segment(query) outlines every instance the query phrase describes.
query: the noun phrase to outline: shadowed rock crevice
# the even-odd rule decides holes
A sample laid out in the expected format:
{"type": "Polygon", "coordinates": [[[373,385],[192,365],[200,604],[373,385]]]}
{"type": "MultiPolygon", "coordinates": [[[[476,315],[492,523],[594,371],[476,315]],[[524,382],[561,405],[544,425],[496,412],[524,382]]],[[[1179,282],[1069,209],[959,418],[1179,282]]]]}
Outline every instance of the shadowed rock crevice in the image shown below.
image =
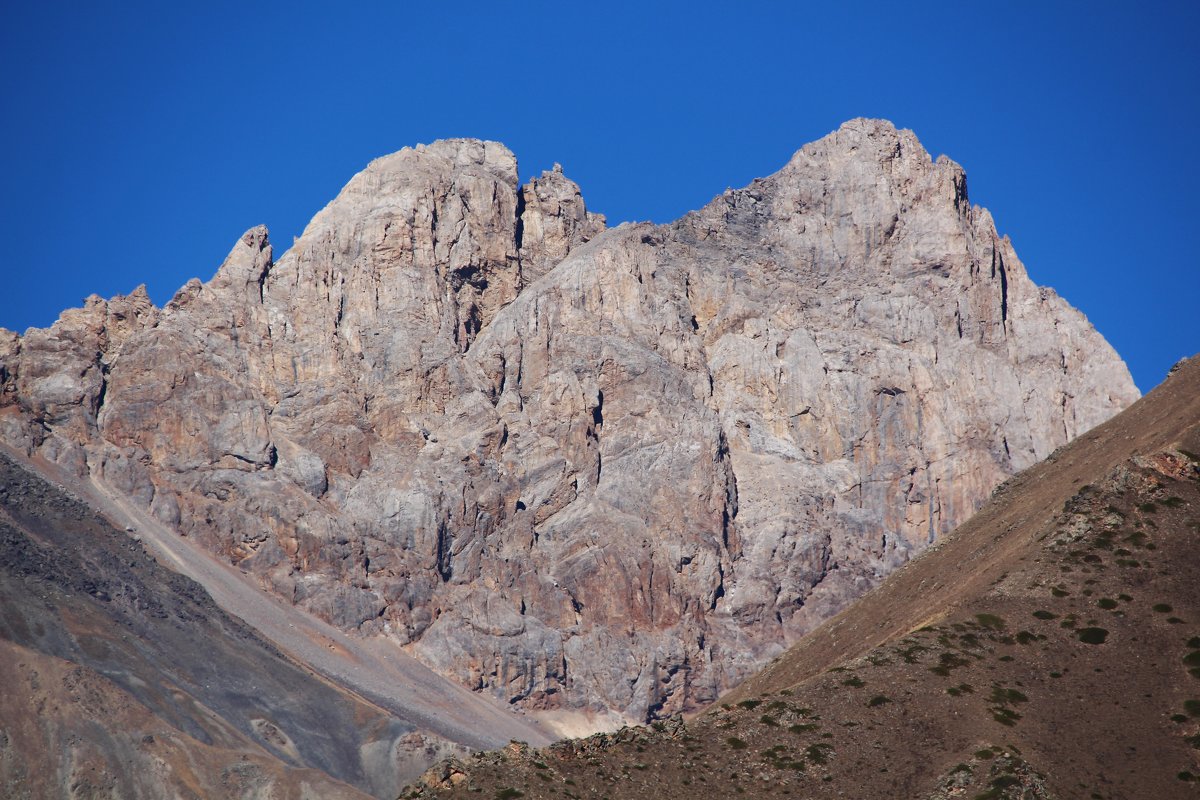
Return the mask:
{"type": "Polygon", "coordinates": [[[448,523],[444,521],[438,524],[436,557],[438,574],[443,582],[448,582],[451,578],[453,573],[451,559],[451,551],[453,544],[453,536],[448,527],[448,523]]]}

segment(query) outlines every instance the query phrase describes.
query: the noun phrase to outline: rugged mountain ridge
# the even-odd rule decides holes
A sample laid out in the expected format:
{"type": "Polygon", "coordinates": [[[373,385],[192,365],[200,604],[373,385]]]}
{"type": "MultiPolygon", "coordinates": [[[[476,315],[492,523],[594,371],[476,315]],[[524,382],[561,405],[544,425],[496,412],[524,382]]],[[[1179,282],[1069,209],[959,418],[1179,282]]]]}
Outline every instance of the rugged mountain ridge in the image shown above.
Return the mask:
{"type": "Polygon", "coordinates": [[[0,438],[117,489],[170,525],[262,579],[267,588],[351,631],[397,638],[427,663],[473,688],[558,717],[641,719],[696,708],[732,685],[971,514],[996,484],[1126,406],[1138,395],[1123,364],[1083,317],[1049,290],[1036,287],[986,211],[969,204],[963,170],[945,157],[933,161],[913,135],[881,121],[855,120],[801,150],[778,172],[668,225],[633,224],[608,230],[557,169],[521,187],[514,156],[498,143],[451,139],[378,159],[350,182],[276,262],[264,228],[247,231],[210,282],[191,281],[160,311],[140,292],[68,311],[52,328],[0,336],[0,438]]]}
{"type": "Polygon", "coordinates": [[[1200,779],[1200,565],[1194,555],[1200,542],[1200,357],[1192,357],[1134,406],[1005,483],[973,518],[695,718],[671,720],[534,749],[517,745],[439,764],[401,796],[410,798],[494,796],[540,798],[844,797],[1003,800],[1191,798],[1200,779]]]}

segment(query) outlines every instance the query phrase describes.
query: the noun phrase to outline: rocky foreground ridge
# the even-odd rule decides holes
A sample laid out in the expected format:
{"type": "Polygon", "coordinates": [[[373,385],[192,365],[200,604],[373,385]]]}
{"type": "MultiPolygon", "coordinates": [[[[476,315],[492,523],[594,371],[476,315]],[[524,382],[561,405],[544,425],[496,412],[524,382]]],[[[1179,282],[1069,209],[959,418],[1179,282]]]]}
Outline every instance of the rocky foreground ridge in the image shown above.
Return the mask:
{"type": "Polygon", "coordinates": [[[277,261],[264,228],[248,230],[210,282],[191,281],[161,310],[142,291],[68,311],[50,328],[0,334],[0,440],[121,492],[164,522],[260,578],[267,588],[350,631],[397,638],[436,670],[524,708],[592,726],[608,719],[645,720],[708,703],[970,515],[997,484],[1128,405],[1138,396],[1125,366],[1084,317],[1050,290],[1035,286],[987,211],[969,204],[964,170],[943,156],[933,161],[912,134],[881,121],[855,120],[797,152],[783,169],[668,225],[628,224],[609,230],[557,168],[522,186],[513,154],[497,143],[455,139],[407,149],[374,161],[348,184],[277,261]]]}

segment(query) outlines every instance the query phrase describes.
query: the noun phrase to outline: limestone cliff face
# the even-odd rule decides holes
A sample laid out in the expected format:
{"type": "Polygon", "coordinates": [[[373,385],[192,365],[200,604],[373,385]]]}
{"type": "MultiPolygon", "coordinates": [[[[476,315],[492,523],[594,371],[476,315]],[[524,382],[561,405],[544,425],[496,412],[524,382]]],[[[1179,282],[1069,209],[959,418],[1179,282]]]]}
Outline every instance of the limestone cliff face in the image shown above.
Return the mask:
{"type": "Polygon", "coordinates": [[[189,536],[258,575],[270,589],[350,630],[399,638],[436,669],[527,708],[641,719],[706,703],[971,514],[999,482],[1125,407],[1138,396],[1125,365],[1079,312],[1031,280],[986,211],[968,203],[964,171],[945,157],[933,162],[913,135],[880,121],[856,120],[799,151],[782,170],[669,225],[632,224],[608,230],[557,168],[521,187],[513,154],[497,143],[452,139],[382,157],[356,176],[277,262],[262,227],[246,233],[210,282],[191,281],[160,311],[141,292],[69,311],[50,329],[0,335],[0,437],[116,487],[189,536]]]}

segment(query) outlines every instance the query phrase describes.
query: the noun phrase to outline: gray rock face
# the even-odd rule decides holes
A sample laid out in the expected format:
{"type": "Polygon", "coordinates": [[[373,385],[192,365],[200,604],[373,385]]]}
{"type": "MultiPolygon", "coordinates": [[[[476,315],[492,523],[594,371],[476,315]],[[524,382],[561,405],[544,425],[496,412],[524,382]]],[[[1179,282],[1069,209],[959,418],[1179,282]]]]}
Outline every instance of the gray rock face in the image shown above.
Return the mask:
{"type": "Polygon", "coordinates": [[[553,170],[543,172],[540,178],[532,180],[522,188],[519,200],[520,210],[516,233],[520,251],[522,287],[531,284],[551,270],[566,257],[571,250],[593,238],[604,230],[606,221],[604,216],[587,211],[578,186],[564,176],[560,165],[555,164],[553,170]]]}
{"type": "Polygon", "coordinates": [[[722,196],[671,225],[632,224],[608,230],[557,169],[520,188],[514,156],[500,144],[447,140],[378,159],[357,175],[277,262],[261,227],[245,234],[210,283],[190,282],[159,312],[140,293],[68,312],[51,329],[0,335],[0,436],[119,488],[161,518],[260,577],[271,590],[361,634],[397,637],[424,661],[470,686],[586,726],[696,708],[733,684],[969,516],[999,482],[1125,407],[1138,396],[1125,365],[1078,311],[1032,281],[986,211],[968,203],[964,171],[945,157],[933,161],[912,134],[880,121],[855,120],[799,151],[779,173],[722,196]]]}

